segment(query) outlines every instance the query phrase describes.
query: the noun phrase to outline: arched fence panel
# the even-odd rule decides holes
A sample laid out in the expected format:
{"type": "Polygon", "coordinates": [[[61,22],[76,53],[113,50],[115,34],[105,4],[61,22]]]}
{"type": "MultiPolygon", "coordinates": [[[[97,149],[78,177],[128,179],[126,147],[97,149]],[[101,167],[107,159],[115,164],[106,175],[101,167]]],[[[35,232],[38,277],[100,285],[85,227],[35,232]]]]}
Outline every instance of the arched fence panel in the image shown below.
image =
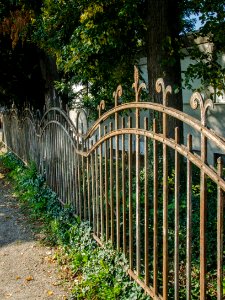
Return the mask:
{"type": "Polygon", "coordinates": [[[104,100],[98,105],[99,117],[88,131],[84,132],[87,127],[86,113],[79,110],[73,123],[67,113],[60,108],[51,108],[39,119],[34,118],[32,113],[29,109],[20,118],[15,110],[4,115],[4,127],[7,146],[26,161],[34,160],[41,173],[45,175],[47,183],[57,194],[61,202],[72,206],[75,214],[83,220],[88,221],[92,227],[94,236],[100,244],[110,240],[117,250],[123,251],[129,262],[129,275],[140,284],[153,299],[224,299],[224,273],[224,201],[225,183],[222,157],[225,153],[225,140],[207,127],[207,110],[214,108],[211,100],[204,101],[199,93],[194,93],[190,100],[191,108],[196,109],[200,107],[200,121],[167,105],[167,100],[171,91],[171,87],[165,87],[162,79],[157,80],[156,89],[162,96],[162,104],[140,101],[143,84],[139,85],[138,74],[135,68],[135,102],[118,104],[123,93],[120,85],[114,94],[115,107],[104,113],[105,105],[104,100]],[[208,163],[209,159],[207,152],[207,143],[214,144],[221,156],[213,165],[208,163]],[[175,127],[174,124],[185,124],[197,134],[193,137],[191,133],[184,137],[182,126],[175,127]]]}

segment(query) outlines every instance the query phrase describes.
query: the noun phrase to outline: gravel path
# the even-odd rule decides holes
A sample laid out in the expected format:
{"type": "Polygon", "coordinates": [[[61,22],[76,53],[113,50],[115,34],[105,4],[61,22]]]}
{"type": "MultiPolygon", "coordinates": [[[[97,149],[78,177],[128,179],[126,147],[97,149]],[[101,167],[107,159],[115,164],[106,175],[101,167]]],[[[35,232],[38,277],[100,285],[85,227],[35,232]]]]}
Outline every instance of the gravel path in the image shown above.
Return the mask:
{"type": "Polygon", "coordinates": [[[0,299],[30,300],[43,299],[67,299],[66,293],[63,289],[60,279],[56,264],[53,259],[53,249],[43,246],[36,240],[32,231],[26,219],[26,216],[22,214],[18,206],[17,201],[12,195],[10,188],[3,179],[4,177],[0,170],[0,299]]]}

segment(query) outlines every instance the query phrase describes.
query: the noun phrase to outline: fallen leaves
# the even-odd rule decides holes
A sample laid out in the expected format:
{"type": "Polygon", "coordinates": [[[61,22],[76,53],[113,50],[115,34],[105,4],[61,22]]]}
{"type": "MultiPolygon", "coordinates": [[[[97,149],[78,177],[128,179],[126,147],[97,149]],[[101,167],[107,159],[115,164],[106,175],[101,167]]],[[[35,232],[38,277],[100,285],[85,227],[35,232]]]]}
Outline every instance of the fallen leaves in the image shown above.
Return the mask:
{"type": "Polygon", "coordinates": [[[21,245],[23,241],[19,240],[16,240],[15,243],[17,245],[21,245]]]}
{"type": "Polygon", "coordinates": [[[59,286],[63,283],[59,282],[53,282],[52,285],[55,286],[59,286]]]}
{"type": "Polygon", "coordinates": [[[7,298],[10,298],[12,295],[12,293],[6,293],[3,295],[7,298]]]}
{"type": "Polygon", "coordinates": [[[51,296],[55,293],[51,290],[48,290],[47,293],[48,296],[51,296]]]}
{"type": "Polygon", "coordinates": [[[34,280],[33,276],[29,276],[25,278],[27,282],[28,280],[28,282],[34,280]]]}

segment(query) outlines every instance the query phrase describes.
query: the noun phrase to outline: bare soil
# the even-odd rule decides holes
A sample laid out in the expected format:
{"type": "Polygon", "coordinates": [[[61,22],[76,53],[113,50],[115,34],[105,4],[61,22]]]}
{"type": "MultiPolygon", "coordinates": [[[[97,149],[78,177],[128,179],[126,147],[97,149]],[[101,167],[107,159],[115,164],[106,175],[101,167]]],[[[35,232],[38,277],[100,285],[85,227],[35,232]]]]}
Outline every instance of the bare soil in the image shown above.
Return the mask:
{"type": "Polygon", "coordinates": [[[54,249],[42,245],[38,240],[27,219],[27,215],[23,214],[18,204],[18,200],[13,195],[10,186],[4,178],[3,172],[0,166],[0,299],[26,300],[47,299],[67,299],[67,295],[62,284],[54,257],[54,249]]]}

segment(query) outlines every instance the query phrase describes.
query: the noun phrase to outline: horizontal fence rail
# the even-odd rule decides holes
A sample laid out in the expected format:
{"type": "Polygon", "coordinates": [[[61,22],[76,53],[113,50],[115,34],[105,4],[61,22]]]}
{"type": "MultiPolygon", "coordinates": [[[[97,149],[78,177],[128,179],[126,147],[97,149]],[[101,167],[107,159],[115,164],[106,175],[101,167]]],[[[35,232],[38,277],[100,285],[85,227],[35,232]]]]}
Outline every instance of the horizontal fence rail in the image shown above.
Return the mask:
{"type": "Polygon", "coordinates": [[[3,118],[5,142],[9,148],[25,161],[34,161],[42,174],[44,174],[48,185],[56,192],[61,202],[72,206],[76,215],[91,224],[95,239],[101,243],[110,240],[116,248],[127,256],[129,263],[129,275],[141,285],[152,299],[224,299],[225,280],[224,275],[224,202],[225,185],[223,164],[221,157],[213,167],[207,163],[207,146],[209,142],[217,147],[221,153],[225,155],[225,140],[206,126],[206,112],[213,104],[211,100],[204,101],[199,93],[194,93],[189,102],[193,109],[200,107],[201,118],[198,120],[182,112],[167,106],[167,100],[171,91],[170,86],[165,87],[162,78],[156,81],[156,91],[162,94],[162,104],[139,101],[144,84],[139,85],[138,71],[135,67],[135,81],[133,85],[135,92],[135,101],[118,105],[118,101],[122,94],[122,89],[120,85],[114,94],[115,107],[107,112],[102,113],[105,108],[104,100],[98,105],[99,118],[88,131],[84,132],[87,124],[86,113],[80,109],[75,124],[68,118],[68,113],[57,107],[49,108],[40,119],[40,114],[35,114],[29,109],[25,109],[21,115],[15,108],[4,114],[3,118]],[[174,127],[174,134],[168,134],[170,125],[174,120],[178,120],[195,131],[200,144],[200,151],[195,153],[191,134],[182,138],[182,127],[174,127]]]}

